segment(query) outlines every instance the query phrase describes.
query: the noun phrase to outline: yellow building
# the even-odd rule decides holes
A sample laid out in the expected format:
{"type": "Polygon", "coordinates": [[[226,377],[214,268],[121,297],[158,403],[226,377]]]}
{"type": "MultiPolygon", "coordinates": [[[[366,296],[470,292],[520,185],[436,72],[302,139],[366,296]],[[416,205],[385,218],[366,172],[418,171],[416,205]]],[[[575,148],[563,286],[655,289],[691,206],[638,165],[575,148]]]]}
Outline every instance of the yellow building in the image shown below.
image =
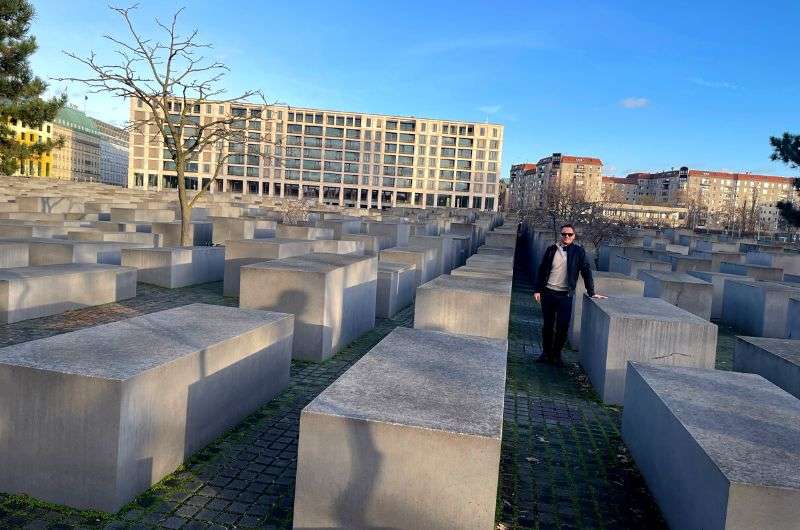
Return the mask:
{"type": "MultiPolygon", "coordinates": [[[[52,139],[52,134],[53,128],[50,123],[46,123],[36,129],[28,127],[19,120],[12,118],[9,122],[9,126],[12,132],[14,139],[20,143],[27,145],[39,143],[44,143],[52,139]]],[[[50,177],[51,173],[52,156],[48,153],[39,157],[35,157],[25,160],[21,160],[15,176],[23,176],[50,177]]]]}

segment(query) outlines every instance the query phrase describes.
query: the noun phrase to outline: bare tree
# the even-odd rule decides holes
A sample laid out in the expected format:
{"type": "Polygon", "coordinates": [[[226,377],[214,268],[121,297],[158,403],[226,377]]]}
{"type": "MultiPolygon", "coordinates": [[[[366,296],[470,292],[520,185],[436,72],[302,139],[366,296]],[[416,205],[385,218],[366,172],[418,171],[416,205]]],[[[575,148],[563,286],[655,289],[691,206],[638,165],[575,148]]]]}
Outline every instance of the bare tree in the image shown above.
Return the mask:
{"type": "Polygon", "coordinates": [[[601,245],[623,245],[631,238],[631,230],[635,227],[635,223],[625,218],[614,218],[607,215],[601,203],[596,203],[584,210],[577,221],[580,240],[593,254],[595,267],[599,266],[600,250],[601,245]]]}
{"type": "Polygon", "coordinates": [[[86,67],[90,73],[85,77],[62,77],[55,80],[81,83],[88,86],[92,92],[105,92],[123,98],[130,98],[143,104],[144,111],[136,115],[127,128],[134,132],[159,137],[174,163],[181,217],[181,246],[191,245],[191,215],[194,204],[211,187],[230,157],[239,154],[231,145],[241,145],[246,134],[244,124],[247,117],[227,112],[199,117],[202,105],[209,103],[227,108],[229,103],[245,101],[258,96],[264,102],[263,96],[259,90],[247,90],[234,97],[226,97],[220,82],[229,69],[225,64],[210,59],[203,55],[212,45],[197,41],[198,29],[182,35],[176,27],[182,9],[173,14],[168,24],[155,19],[156,26],[163,34],[163,40],[146,39],[134,26],[131,16],[137,5],[126,8],[111,7],[122,19],[129,33],[125,39],[106,34],[102,35],[112,46],[116,61],[104,62],[93,51],[85,57],[72,52],[63,53],[86,67]],[[195,172],[199,154],[208,148],[216,158],[213,175],[198,184],[199,191],[191,198],[187,192],[186,172],[195,172]]]}

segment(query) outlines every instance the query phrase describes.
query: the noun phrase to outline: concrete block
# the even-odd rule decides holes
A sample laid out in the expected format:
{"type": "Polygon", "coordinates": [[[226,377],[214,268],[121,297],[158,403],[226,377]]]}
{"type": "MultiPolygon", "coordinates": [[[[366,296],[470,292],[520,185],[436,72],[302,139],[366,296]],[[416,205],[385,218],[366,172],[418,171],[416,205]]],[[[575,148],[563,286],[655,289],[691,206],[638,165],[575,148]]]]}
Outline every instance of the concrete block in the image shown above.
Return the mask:
{"type": "Polygon", "coordinates": [[[668,256],[672,272],[686,272],[696,270],[708,271],[712,270],[712,261],[698,256],[672,255],[668,256]]]}
{"type": "Polygon", "coordinates": [[[176,288],[218,281],[222,281],[224,276],[225,247],[166,247],[158,248],[122,249],[122,265],[138,268],[138,281],[168,288],[176,288]]]}
{"type": "Polygon", "coordinates": [[[800,295],[800,286],[794,287],[782,283],[750,280],[741,280],[727,279],[724,291],[723,306],[723,322],[749,336],[782,338],[786,337],[788,317],[788,305],[791,297],[800,295]]]}
{"type": "Polygon", "coordinates": [[[737,336],[733,359],[733,370],[741,372],[758,374],[787,392],[800,399],[800,340],[737,336]]]}
{"type": "Polygon", "coordinates": [[[110,218],[111,222],[124,223],[134,223],[138,224],[145,223],[166,223],[176,221],[176,214],[174,210],[160,209],[124,208],[111,207],[110,211],[110,218]]]}
{"type": "Polygon", "coordinates": [[[644,296],[663,299],[670,303],[704,319],[710,320],[713,300],[713,287],[711,283],[686,273],[677,272],[640,271],[638,278],[644,282],[644,296]]]}
{"type": "MultiPolygon", "coordinates": [[[[629,296],[640,297],[644,296],[644,284],[642,280],[632,278],[627,275],[616,273],[598,271],[593,273],[595,292],[607,296],[629,296]]],[[[570,344],[574,350],[578,351],[580,347],[581,324],[584,295],[586,291],[583,280],[579,277],[573,297],[572,310],[572,317],[570,322],[569,339],[570,344]]]]}
{"type": "Polygon", "coordinates": [[[453,240],[442,236],[434,236],[412,235],[409,239],[409,246],[427,247],[435,249],[437,254],[437,263],[435,276],[442,274],[446,274],[454,268],[455,246],[453,240]]]}
{"type": "Polygon", "coordinates": [[[0,241],[0,269],[8,268],[23,267],[29,266],[29,245],[21,242],[8,242],[0,241]]]}
{"type": "Polygon", "coordinates": [[[658,298],[612,297],[605,299],[592,299],[584,295],[580,345],[581,363],[600,398],[607,404],[622,404],[625,390],[626,362],[638,361],[675,366],[686,366],[713,368],[716,360],[717,326],[701,318],[658,298]]]}
{"type": "Polygon", "coordinates": [[[225,296],[239,296],[240,282],[240,270],[242,266],[269,260],[285,258],[307,254],[312,251],[312,240],[258,239],[247,239],[243,240],[228,240],[225,247],[224,282],[223,292],[225,296]]]}
{"type": "Polygon", "coordinates": [[[381,248],[381,250],[398,246],[403,247],[408,245],[410,234],[410,225],[407,223],[370,222],[365,224],[367,234],[381,236],[388,238],[385,242],[386,246],[381,248]]]}
{"type": "Polygon", "coordinates": [[[759,376],[732,372],[629,363],[622,423],[622,436],[669,526],[676,529],[699,530],[769,529],[780,530],[797,529],[800,514],[800,401],[759,376]]]}
{"type": "Polygon", "coordinates": [[[242,266],[241,271],[240,307],[273,310],[296,315],[293,349],[293,358],[302,360],[321,361],[331,357],[353,340],[374,327],[377,281],[377,258],[351,255],[323,254],[310,254],[242,266]]]}
{"type": "Polygon", "coordinates": [[[712,284],[712,293],[711,320],[718,320],[722,319],[724,298],[725,280],[730,279],[734,279],[739,280],[744,279],[749,280],[750,278],[732,274],[704,271],[689,271],[688,274],[704,281],[712,284]]]}
{"type": "Polygon", "coordinates": [[[47,501],[79,508],[114,512],[179,466],[190,456],[287,387],[289,379],[293,317],[289,315],[202,304],[193,304],[0,349],[0,425],[6,427],[0,439],[0,490],[11,493],[25,493],[47,501]]]}
{"type": "Polygon", "coordinates": [[[301,413],[293,528],[357,529],[374,528],[442,528],[486,530],[494,526],[505,388],[506,342],[416,329],[396,328],[334,383],[313,400],[301,413]]]}
{"type": "Polygon", "coordinates": [[[634,278],[638,278],[639,272],[643,270],[647,271],[651,270],[654,271],[671,272],[671,263],[657,260],[636,258],[613,253],[610,258],[610,262],[609,271],[627,275],[634,278]]]}
{"type": "Polygon", "coordinates": [[[415,266],[416,286],[420,285],[435,278],[437,254],[435,249],[431,248],[414,246],[415,247],[395,247],[388,249],[382,250],[379,255],[379,260],[400,263],[404,263],[415,266]]]}
{"type": "Polygon", "coordinates": [[[404,263],[395,263],[384,261],[378,261],[378,269],[376,299],[376,316],[380,318],[390,318],[413,302],[417,287],[415,265],[404,263]]]}
{"type": "Polygon", "coordinates": [[[276,237],[282,239],[322,240],[327,240],[334,239],[334,230],[327,228],[322,228],[307,226],[296,226],[281,224],[277,224],[276,237]]]}
{"type": "Polygon", "coordinates": [[[364,244],[362,241],[344,240],[312,240],[311,244],[312,252],[317,253],[345,254],[364,255],[364,244]]]}
{"type": "Polygon", "coordinates": [[[760,265],[742,263],[720,262],[720,272],[750,277],[757,280],[770,281],[782,281],[783,277],[783,269],[760,265]]]}
{"type": "Polygon", "coordinates": [[[515,249],[517,236],[516,231],[506,233],[495,231],[491,231],[486,234],[485,243],[487,246],[494,247],[503,247],[511,249],[515,249]]]}
{"type": "Polygon", "coordinates": [[[463,266],[452,270],[450,274],[454,276],[464,276],[476,278],[501,279],[511,281],[513,280],[513,272],[487,269],[479,266],[463,266]]]}
{"type": "MultiPolygon", "coordinates": [[[[181,247],[181,222],[155,222],[151,224],[151,233],[159,234],[161,238],[162,246],[167,247],[181,247]]],[[[212,243],[212,233],[213,223],[206,221],[191,221],[191,228],[192,240],[188,246],[210,246],[212,243]]]]}
{"type": "Polygon", "coordinates": [[[382,245],[381,236],[377,236],[365,234],[344,234],[341,238],[342,241],[351,241],[363,243],[363,255],[377,256],[382,248],[389,248],[382,245]]]}
{"type": "Polygon", "coordinates": [[[357,218],[351,218],[349,219],[326,219],[318,222],[317,225],[321,228],[327,228],[333,230],[334,235],[333,239],[343,239],[344,235],[361,233],[362,229],[362,220],[357,218]]]}
{"type": "Polygon", "coordinates": [[[787,328],[786,337],[792,339],[800,339],[800,296],[793,296],[789,298],[787,318],[787,328]]]}
{"type": "Polygon", "coordinates": [[[446,275],[438,277],[418,287],[416,295],[414,321],[414,329],[426,329],[464,335],[471,335],[499,339],[507,339],[511,297],[511,281],[499,279],[485,279],[477,282],[471,277],[446,275]]]}
{"type": "Polygon", "coordinates": [[[97,264],[62,264],[58,265],[0,269],[0,322],[5,324],[62,313],[74,309],[105,304],[131,298],[136,295],[136,270],[132,268],[97,264]]]}
{"type": "Polygon", "coordinates": [[[779,268],[783,270],[784,274],[788,273],[794,275],[800,274],[800,254],[796,253],[777,252],[751,251],[745,255],[745,262],[749,264],[760,265],[770,267],[779,268]]]}

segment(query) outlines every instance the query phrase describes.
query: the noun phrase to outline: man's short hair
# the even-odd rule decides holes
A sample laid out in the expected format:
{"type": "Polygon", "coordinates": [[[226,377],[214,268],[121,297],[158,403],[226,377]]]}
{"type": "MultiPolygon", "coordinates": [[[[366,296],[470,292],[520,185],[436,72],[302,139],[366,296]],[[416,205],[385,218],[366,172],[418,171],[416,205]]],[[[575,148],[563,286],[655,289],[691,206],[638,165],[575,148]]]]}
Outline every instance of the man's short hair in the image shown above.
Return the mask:
{"type": "Polygon", "coordinates": [[[571,223],[567,223],[563,225],[562,224],[561,229],[566,228],[571,228],[574,233],[576,233],[576,229],[574,227],[571,223]]]}

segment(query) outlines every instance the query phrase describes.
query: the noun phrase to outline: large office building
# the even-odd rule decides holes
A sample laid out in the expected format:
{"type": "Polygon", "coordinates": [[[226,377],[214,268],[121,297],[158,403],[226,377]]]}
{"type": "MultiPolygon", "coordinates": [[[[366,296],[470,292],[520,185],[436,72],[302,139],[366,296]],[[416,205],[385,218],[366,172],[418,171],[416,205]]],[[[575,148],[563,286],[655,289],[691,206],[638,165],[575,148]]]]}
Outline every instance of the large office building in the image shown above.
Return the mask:
{"type": "MultiPolygon", "coordinates": [[[[321,203],[370,208],[398,206],[429,207],[438,206],[497,210],[503,137],[503,125],[412,117],[393,116],[243,103],[196,102],[188,110],[189,119],[199,124],[231,116],[240,118],[233,126],[242,130],[241,141],[229,142],[218,150],[208,147],[187,165],[187,187],[195,189],[210,181],[218,164],[221,170],[218,179],[210,187],[212,192],[228,192],[278,197],[300,198],[321,203]]],[[[131,187],[150,189],[177,188],[177,179],[174,164],[157,129],[149,125],[131,133],[129,149],[130,164],[128,182],[131,187]]],[[[131,100],[130,120],[136,124],[148,119],[149,108],[138,100],[131,100]]],[[[169,104],[173,113],[181,113],[180,101],[174,101],[169,104]]]]}
{"type": "Polygon", "coordinates": [[[122,186],[127,184],[128,149],[127,140],[128,133],[124,130],[91,117],[74,107],[67,106],[60,110],[53,123],[54,137],[64,139],[63,147],[53,150],[53,177],[61,179],[91,182],[98,182],[122,186]]]}

